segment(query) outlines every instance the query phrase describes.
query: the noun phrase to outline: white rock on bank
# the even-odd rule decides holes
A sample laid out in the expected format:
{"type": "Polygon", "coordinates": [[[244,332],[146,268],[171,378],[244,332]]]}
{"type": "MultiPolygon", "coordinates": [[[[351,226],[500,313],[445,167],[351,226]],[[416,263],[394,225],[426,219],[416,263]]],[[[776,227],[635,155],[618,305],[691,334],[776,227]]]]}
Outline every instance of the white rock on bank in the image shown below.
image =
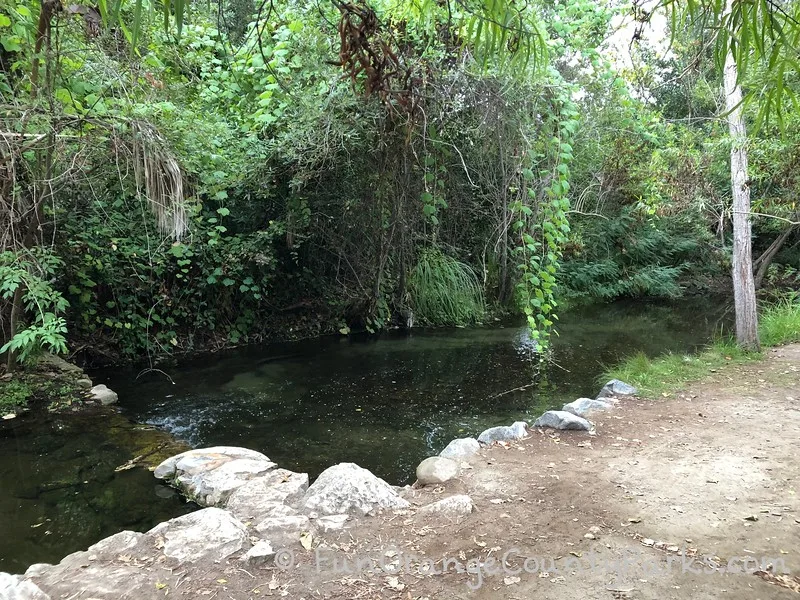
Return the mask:
{"type": "Polygon", "coordinates": [[[457,519],[468,515],[474,510],[474,506],[470,497],[466,495],[454,495],[424,506],[417,511],[417,515],[436,516],[440,516],[452,519],[457,519]]]}
{"type": "Polygon", "coordinates": [[[482,444],[490,445],[495,442],[516,440],[525,438],[527,435],[527,423],[519,421],[514,423],[510,426],[502,426],[489,428],[481,433],[477,439],[482,444]]]}
{"type": "Polygon", "coordinates": [[[459,463],[453,460],[439,456],[427,458],[420,463],[416,470],[416,475],[418,483],[424,485],[444,483],[457,477],[460,472],[460,467],[459,463]]]}
{"type": "Polygon", "coordinates": [[[566,404],[562,407],[563,411],[568,412],[580,417],[584,417],[594,411],[604,411],[613,408],[612,404],[603,401],[586,398],[580,398],[570,403],[566,404]]]}
{"type": "Polygon", "coordinates": [[[312,531],[312,526],[308,517],[304,515],[296,515],[294,516],[281,516],[269,517],[263,521],[256,525],[255,529],[260,536],[270,541],[271,544],[279,546],[287,546],[300,541],[301,533],[312,531]]]}
{"type": "Polygon", "coordinates": [[[256,566],[264,563],[276,553],[269,541],[263,540],[259,541],[242,556],[240,560],[251,566],[256,566]]]}
{"type": "Polygon", "coordinates": [[[118,400],[118,394],[103,384],[99,384],[91,388],[90,393],[92,399],[100,402],[101,404],[106,405],[115,404],[118,400]]]}
{"type": "Polygon", "coordinates": [[[481,447],[479,442],[474,438],[468,438],[453,439],[439,455],[442,457],[456,460],[469,457],[479,451],[481,447]]]}
{"type": "Polygon", "coordinates": [[[250,481],[267,473],[278,466],[263,454],[243,448],[222,446],[188,451],[165,460],[154,471],[155,477],[169,481],[202,506],[224,506],[233,492],[250,481]]]}
{"type": "Polygon", "coordinates": [[[638,394],[637,388],[617,379],[612,379],[603,387],[596,398],[598,400],[602,400],[605,398],[621,398],[634,396],[638,394]]]}
{"type": "Polygon", "coordinates": [[[562,411],[551,411],[546,412],[534,422],[534,427],[541,428],[549,428],[561,430],[591,430],[591,423],[585,419],[568,412],[562,411]]]}
{"type": "Polygon", "coordinates": [[[340,463],[325,470],[308,489],[302,503],[306,511],[313,511],[323,515],[350,514],[363,516],[380,509],[394,510],[409,508],[409,503],[398,495],[393,487],[367,470],[353,463],[340,463]]]}
{"type": "MultiPolygon", "coordinates": [[[[297,473],[284,469],[275,469],[245,483],[232,492],[225,506],[239,518],[244,520],[251,519],[259,519],[276,514],[277,506],[282,505],[293,508],[299,506],[308,487],[309,481],[308,475],[304,473],[297,473]]],[[[297,514],[293,512],[284,512],[280,514],[297,514]]]]}
{"type": "Polygon", "coordinates": [[[321,517],[315,520],[314,523],[319,530],[324,533],[341,530],[346,526],[347,522],[351,519],[350,515],[344,514],[340,514],[338,515],[330,515],[321,517]]]}
{"type": "Polygon", "coordinates": [[[17,575],[13,575],[4,572],[0,572],[0,600],[50,600],[50,596],[44,593],[37,585],[21,576],[17,575]]]}
{"type": "Polygon", "coordinates": [[[162,550],[165,556],[176,559],[181,563],[205,560],[221,561],[242,549],[247,539],[245,526],[227,511],[213,507],[204,509],[161,523],[147,533],[162,537],[164,541],[162,550]]]}

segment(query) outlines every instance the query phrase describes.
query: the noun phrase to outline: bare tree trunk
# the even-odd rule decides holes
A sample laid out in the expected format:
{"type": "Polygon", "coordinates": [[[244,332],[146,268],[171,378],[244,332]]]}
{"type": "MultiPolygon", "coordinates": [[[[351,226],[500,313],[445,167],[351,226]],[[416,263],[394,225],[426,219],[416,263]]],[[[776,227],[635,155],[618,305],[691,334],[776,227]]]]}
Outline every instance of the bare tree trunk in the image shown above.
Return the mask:
{"type": "MultiPolygon", "coordinates": [[[[746,142],[746,129],[741,105],[742,101],[742,91],[737,78],[737,65],[730,50],[726,58],[724,74],[724,91],[731,144],[731,179],[733,203],[733,261],[732,270],[736,324],[736,335],[738,344],[748,350],[760,350],[760,343],[758,333],[757,311],[755,289],[752,264],[751,227],[750,213],[751,209],[746,142]]],[[[733,0],[728,0],[729,11],[733,0]]]]}
{"type": "Polygon", "coordinates": [[[754,283],[756,288],[761,288],[764,279],[768,269],[774,258],[794,231],[796,230],[796,226],[792,225],[781,233],[764,252],[764,253],[755,260],[753,265],[756,270],[754,283]]]}

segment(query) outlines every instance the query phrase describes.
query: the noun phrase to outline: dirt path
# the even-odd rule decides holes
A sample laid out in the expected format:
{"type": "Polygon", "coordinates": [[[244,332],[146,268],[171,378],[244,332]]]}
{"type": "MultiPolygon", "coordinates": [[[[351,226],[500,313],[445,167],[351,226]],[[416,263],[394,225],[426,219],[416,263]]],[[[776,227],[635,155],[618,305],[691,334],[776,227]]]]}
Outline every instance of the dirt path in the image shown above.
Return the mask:
{"type": "Polygon", "coordinates": [[[289,597],[443,599],[469,598],[612,599],[739,599],[798,598],[798,594],[754,574],[709,572],[712,565],[739,571],[756,567],[742,558],[772,563],[774,571],[800,574],[800,350],[797,344],[770,352],[765,361],[743,366],[731,365],[673,398],[629,401],[596,419],[598,436],[592,437],[577,432],[536,434],[518,444],[481,451],[460,481],[437,490],[418,490],[414,502],[428,502],[433,497],[468,492],[478,510],[458,523],[438,523],[402,515],[345,532],[327,542],[347,551],[352,562],[332,565],[333,550],[317,550],[319,557],[298,556],[300,567],[268,578],[271,582],[260,593],[287,593],[289,597]],[[447,574],[424,576],[402,572],[396,575],[357,573],[355,559],[360,556],[383,560],[389,567],[400,558],[401,572],[426,566],[425,559],[433,561],[433,570],[442,571],[448,558],[447,574]],[[481,573],[456,573],[456,559],[465,565],[482,561],[481,573]],[[486,562],[489,556],[501,562],[505,555],[508,569],[486,562]]]}
{"type": "Polygon", "coordinates": [[[800,574],[800,449],[800,345],[771,351],[764,361],[743,366],[731,365],[674,397],[651,400],[625,400],[611,412],[596,415],[597,436],[576,432],[535,432],[523,442],[480,450],[460,479],[436,489],[413,490],[408,499],[417,506],[454,494],[469,494],[478,510],[456,522],[435,520],[408,512],[361,520],[358,526],[314,540],[312,550],[297,549],[290,557],[295,564],[284,571],[271,565],[244,570],[234,556],[227,564],[211,566],[198,577],[182,581],[180,572],[163,571],[152,597],[257,599],[264,597],[354,599],[394,598],[399,600],[496,599],[608,600],[621,599],[746,599],[799,598],[797,581],[780,573],[800,574]],[[718,569],[755,569],[756,563],[744,563],[743,558],[758,561],[763,573],[721,573],[718,569]],[[457,572],[462,565],[473,572],[457,572]],[[377,564],[373,572],[362,567],[377,564]]]}

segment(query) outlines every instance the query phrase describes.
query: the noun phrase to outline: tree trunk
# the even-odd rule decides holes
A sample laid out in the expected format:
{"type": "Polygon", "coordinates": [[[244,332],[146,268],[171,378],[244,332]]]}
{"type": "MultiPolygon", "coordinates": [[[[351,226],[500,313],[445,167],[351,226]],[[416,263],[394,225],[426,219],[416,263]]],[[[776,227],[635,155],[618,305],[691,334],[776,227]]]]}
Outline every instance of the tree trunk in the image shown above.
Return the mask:
{"type": "MultiPolygon", "coordinates": [[[[726,58],[724,74],[724,91],[731,144],[731,178],[733,205],[733,262],[732,269],[736,323],[736,337],[739,345],[748,350],[760,350],[760,343],[758,333],[757,311],[755,289],[752,264],[751,227],[750,214],[751,210],[746,143],[746,129],[741,105],[742,101],[742,91],[737,79],[737,67],[733,54],[729,51],[726,58]]],[[[730,11],[731,0],[727,0],[730,11]]]]}
{"type": "Polygon", "coordinates": [[[754,282],[756,289],[760,289],[768,269],[774,258],[794,231],[796,230],[796,226],[792,225],[780,234],[760,257],[754,261],[754,268],[756,269],[754,282]]]}

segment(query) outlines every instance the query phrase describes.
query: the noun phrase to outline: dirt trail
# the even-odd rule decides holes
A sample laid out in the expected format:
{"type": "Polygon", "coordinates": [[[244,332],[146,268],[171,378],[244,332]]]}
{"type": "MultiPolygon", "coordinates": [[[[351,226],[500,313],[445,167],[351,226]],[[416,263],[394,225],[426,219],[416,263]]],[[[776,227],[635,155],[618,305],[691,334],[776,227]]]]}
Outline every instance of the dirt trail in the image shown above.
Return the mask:
{"type": "Polygon", "coordinates": [[[357,598],[596,599],[740,599],[799,598],[797,593],[754,574],[709,572],[712,565],[739,571],[756,566],[741,560],[747,557],[772,564],[774,569],[800,575],[800,345],[770,351],[764,361],[743,366],[731,365],[670,398],[626,400],[612,412],[596,416],[597,437],[575,432],[537,433],[520,443],[481,451],[459,482],[434,490],[417,490],[413,502],[425,503],[455,493],[469,493],[478,510],[460,523],[438,523],[401,515],[380,524],[370,522],[328,541],[349,550],[349,557],[366,556],[420,566],[429,557],[440,572],[450,558],[446,575],[332,573],[329,557],[321,550],[323,573],[315,574],[316,558],[306,557],[297,570],[276,574],[273,593],[288,592],[291,597],[357,598]],[[483,561],[482,573],[456,573],[456,558],[466,566],[470,559],[483,561]],[[508,562],[509,568],[490,567],[489,556],[508,562]]]}
{"type": "MultiPolygon", "coordinates": [[[[408,499],[417,506],[454,494],[469,494],[478,510],[456,522],[435,520],[410,512],[362,519],[357,527],[323,536],[312,544],[317,549],[293,551],[294,567],[282,571],[271,565],[247,570],[234,557],[224,565],[211,565],[189,578],[162,568],[152,597],[257,599],[267,596],[297,598],[432,600],[469,599],[617,600],[622,599],[748,599],[799,598],[797,580],[779,576],[784,570],[800,576],[800,451],[800,344],[771,351],[763,362],[728,366],[671,398],[625,400],[611,412],[596,415],[597,436],[579,432],[535,432],[523,442],[483,450],[473,457],[461,478],[436,489],[413,490],[408,499]],[[763,574],[711,572],[711,567],[743,570],[746,557],[765,563],[763,574]],[[359,569],[372,559],[400,573],[359,569]],[[473,572],[456,572],[461,565],[473,572]]],[[[69,590],[49,590],[56,599],[69,590]]]]}

